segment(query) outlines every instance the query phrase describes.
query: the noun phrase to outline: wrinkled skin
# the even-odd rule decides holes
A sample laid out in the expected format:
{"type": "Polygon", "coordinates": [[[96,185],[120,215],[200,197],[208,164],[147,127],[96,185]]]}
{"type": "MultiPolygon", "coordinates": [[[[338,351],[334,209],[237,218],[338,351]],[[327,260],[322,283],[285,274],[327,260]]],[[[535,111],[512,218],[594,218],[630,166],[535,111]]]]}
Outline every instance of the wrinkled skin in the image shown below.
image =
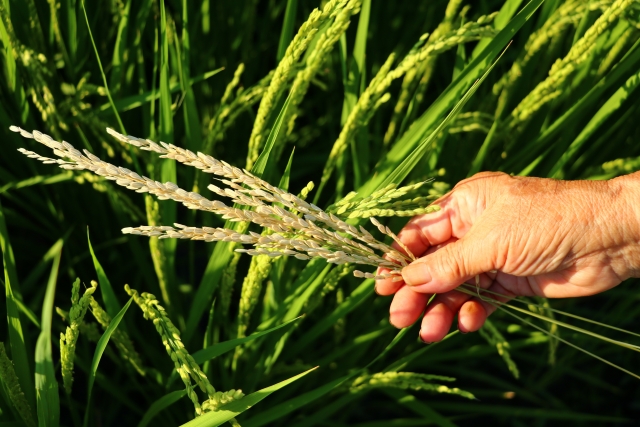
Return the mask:
{"type": "MultiPolygon", "coordinates": [[[[381,295],[394,295],[390,310],[390,322],[399,329],[411,325],[423,315],[419,337],[425,342],[439,341],[447,334],[457,313],[460,332],[477,331],[497,306],[454,290],[462,283],[476,284],[477,278],[481,287],[508,297],[533,295],[555,298],[588,296],[610,289],[629,277],[637,277],[640,270],[640,209],[636,209],[633,202],[640,199],[640,176],[635,174],[608,181],[569,181],[511,176],[495,172],[484,172],[462,181],[449,193],[435,202],[442,208],[438,213],[413,217],[399,234],[400,239],[418,259],[402,271],[404,281],[378,280],[375,291],[381,295]],[[427,302],[433,294],[437,295],[427,308],[427,302]]],[[[507,298],[493,296],[503,303],[507,298]]]]}

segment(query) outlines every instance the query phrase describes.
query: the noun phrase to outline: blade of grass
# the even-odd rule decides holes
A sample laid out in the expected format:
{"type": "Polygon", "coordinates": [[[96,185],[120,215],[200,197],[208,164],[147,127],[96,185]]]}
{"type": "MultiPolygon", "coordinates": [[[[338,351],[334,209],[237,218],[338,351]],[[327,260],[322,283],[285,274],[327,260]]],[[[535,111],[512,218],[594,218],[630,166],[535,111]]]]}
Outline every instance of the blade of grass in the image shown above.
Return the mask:
{"type": "Polygon", "coordinates": [[[96,378],[98,366],[104,352],[111,336],[118,326],[127,311],[133,300],[131,297],[128,302],[124,306],[113,318],[109,326],[105,331],[98,342],[93,357],[89,374],[87,393],[87,401],[85,415],[83,425],[85,427],[89,425],[90,406],[91,402],[92,390],[96,378]]]}
{"type": "MultiPolygon", "coordinates": [[[[139,94],[126,97],[119,99],[114,102],[117,111],[122,112],[129,111],[142,106],[149,102],[157,100],[160,96],[159,92],[152,90],[139,94]]],[[[224,67],[222,67],[199,75],[188,80],[188,87],[206,80],[224,70],[224,67]]],[[[96,108],[96,111],[103,116],[109,114],[113,114],[113,109],[110,103],[106,103],[96,108]]],[[[179,82],[170,82],[170,93],[176,93],[178,92],[183,88],[179,82]]]]}
{"type": "Polygon", "coordinates": [[[344,317],[365,301],[369,297],[373,295],[372,291],[374,284],[373,280],[369,279],[362,282],[349,296],[345,301],[336,307],[333,312],[318,322],[301,336],[294,345],[287,349],[287,353],[288,357],[292,357],[298,354],[306,348],[323,333],[329,329],[340,319],[344,317]]]}
{"type": "Polygon", "coordinates": [[[218,343],[198,351],[192,355],[197,364],[201,364],[208,360],[210,360],[223,354],[233,349],[238,346],[269,334],[294,322],[302,318],[302,316],[300,316],[283,323],[282,324],[264,331],[258,332],[243,338],[226,341],[218,343]]]}
{"type": "Polygon", "coordinates": [[[456,427],[456,424],[451,421],[426,404],[420,401],[414,396],[402,390],[387,388],[382,391],[392,398],[396,403],[404,406],[411,410],[415,413],[441,427],[456,427]]]}
{"type": "Polygon", "coordinates": [[[11,350],[11,354],[20,385],[31,407],[36,409],[36,398],[34,389],[32,386],[32,377],[30,365],[31,358],[28,356],[27,345],[23,331],[19,311],[18,301],[20,300],[18,291],[14,291],[14,287],[18,286],[15,262],[6,226],[2,205],[0,203],[0,247],[2,250],[4,275],[5,281],[5,292],[8,328],[8,334],[11,350]]]}
{"type": "Polygon", "coordinates": [[[125,5],[119,20],[111,64],[110,79],[110,88],[116,96],[121,92],[121,85],[123,80],[123,76],[126,68],[126,58],[125,54],[127,47],[127,30],[130,25],[131,0],[128,0],[125,5]]]}
{"type": "Polygon", "coordinates": [[[5,273],[10,280],[12,288],[14,293],[19,295],[20,291],[14,254],[11,245],[8,233],[2,204],[0,204],[0,250],[2,250],[5,273]]]}
{"type": "Polygon", "coordinates": [[[42,257],[35,266],[31,268],[29,274],[26,279],[22,282],[22,286],[28,291],[32,289],[40,279],[44,273],[47,266],[62,249],[73,229],[68,229],[61,238],[56,241],[42,257]]]}
{"type": "MultiPolygon", "coordinates": [[[[172,104],[169,81],[169,42],[167,32],[168,21],[166,13],[164,0],[160,0],[160,48],[161,52],[160,69],[160,80],[159,84],[160,100],[159,110],[160,114],[159,127],[159,139],[171,145],[174,141],[174,130],[172,104]]],[[[162,249],[165,258],[162,267],[165,272],[166,283],[160,283],[168,288],[162,293],[171,299],[165,302],[173,308],[174,292],[175,253],[177,245],[177,239],[165,239],[157,243],[162,249]]],[[[160,164],[160,175],[162,182],[177,182],[176,161],[172,159],[161,159],[160,164]]],[[[177,207],[176,203],[160,203],[160,217],[163,223],[172,224],[176,222],[177,214],[177,207]]]]}
{"type": "Polygon", "coordinates": [[[113,318],[121,309],[121,305],[103,268],[97,258],[92,247],[89,234],[89,230],[87,227],[87,238],[89,249],[91,256],[98,280],[99,286],[107,313],[113,318]]]}
{"type": "Polygon", "coordinates": [[[100,58],[95,42],[90,26],[85,6],[85,1],[81,0],[81,4],[83,11],[84,15],[89,36],[94,50],[103,81],[104,87],[111,106],[116,117],[121,133],[126,134],[125,128],[116,108],[114,103],[108,86],[106,74],[105,74],[100,58]]]}
{"type": "Polygon", "coordinates": [[[182,49],[179,53],[181,57],[179,63],[181,72],[180,79],[182,85],[182,89],[185,96],[183,106],[184,120],[186,139],[186,147],[194,151],[201,150],[203,146],[201,124],[195,97],[193,89],[189,83],[191,79],[191,69],[190,65],[191,57],[190,51],[191,47],[189,33],[189,10],[187,0],[183,0],[182,6],[182,49]]]}
{"type": "MultiPolygon", "coordinates": [[[[14,298],[14,300],[20,312],[22,312],[27,318],[29,320],[39,329],[41,328],[40,322],[37,317],[35,313],[21,301],[14,298]]],[[[4,288],[5,284],[4,280],[0,279],[0,283],[4,288]]],[[[4,290],[6,296],[6,288],[4,290]]]]}
{"type": "Polygon", "coordinates": [[[52,356],[51,332],[54,302],[57,279],[61,256],[59,252],[54,260],[50,276],[48,282],[42,309],[42,314],[41,323],[42,327],[37,341],[35,355],[35,385],[37,405],[38,422],[39,426],[55,427],[59,426],[60,410],[60,406],[58,388],[58,384],[55,377],[55,371],[52,356]]]}
{"type": "MultiPolygon", "coordinates": [[[[353,60],[346,64],[348,67],[348,73],[346,81],[344,82],[345,92],[341,122],[342,126],[346,122],[347,118],[356,104],[358,97],[364,88],[365,80],[365,61],[368,31],[371,12],[371,0],[364,0],[361,7],[353,52],[353,60]]],[[[359,133],[351,141],[351,157],[353,165],[354,183],[354,187],[358,188],[362,185],[363,177],[366,172],[365,167],[368,163],[368,139],[362,138],[359,133]]]]}
{"type": "Polygon", "coordinates": [[[207,413],[189,422],[182,425],[181,427],[213,427],[218,426],[234,418],[258,403],[272,393],[279,390],[284,387],[308,374],[316,369],[316,367],[283,381],[255,392],[240,399],[223,406],[216,411],[207,413]]]}
{"type": "MultiPolygon", "coordinates": [[[[299,317],[300,314],[304,306],[309,299],[323,283],[323,281],[331,266],[327,265],[320,274],[316,275],[310,285],[299,287],[305,290],[298,298],[294,299],[292,303],[284,305],[287,309],[286,313],[282,319],[286,321],[290,319],[299,317]]],[[[282,352],[286,343],[290,336],[292,331],[289,330],[280,337],[273,347],[274,349],[273,353],[266,358],[265,363],[266,372],[269,373],[282,352]]]]}
{"type": "Polygon", "coordinates": [[[187,391],[185,390],[179,390],[168,393],[151,404],[138,425],[138,427],[146,427],[150,423],[152,419],[162,411],[166,409],[178,401],[186,395],[187,391]]]}
{"type": "Polygon", "coordinates": [[[339,387],[344,383],[365,371],[369,367],[374,363],[384,357],[401,339],[407,332],[409,328],[400,331],[388,346],[377,356],[363,368],[359,369],[355,369],[347,375],[334,380],[313,390],[300,395],[274,406],[255,417],[243,422],[243,427],[259,427],[265,425],[269,425],[274,421],[309,403],[310,403],[339,387]]]}
{"type": "Polygon", "coordinates": [[[284,18],[283,24],[279,41],[276,59],[278,62],[282,59],[284,55],[286,50],[293,38],[293,34],[297,9],[298,0],[287,0],[287,3],[284,18]]]}
{"type": "Polygon", "coordinates": [[[264,425],[271,425],[272,422],[309,403],[321,397],[340,386],[346,381],[352,378],[361,371],[356,372],[345,376],[332,381],[314,390],[288,400],[269,409],[264,411],[250,419],[242,422],[243,427],[260,427],[264,425]]]}

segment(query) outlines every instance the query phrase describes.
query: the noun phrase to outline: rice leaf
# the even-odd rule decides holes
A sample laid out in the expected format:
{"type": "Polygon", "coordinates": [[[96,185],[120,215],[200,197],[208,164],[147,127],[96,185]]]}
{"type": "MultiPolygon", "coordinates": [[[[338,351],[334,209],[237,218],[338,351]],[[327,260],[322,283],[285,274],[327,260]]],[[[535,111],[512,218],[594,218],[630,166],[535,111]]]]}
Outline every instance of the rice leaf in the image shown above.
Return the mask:
{"type": "Polygon", "coordinates": [[[322,334],[333,326],[335,322],[344,317],[360,305],[368,298],[373,296],[372,290],[374,285],[374,281],[369,279],[362,282],[355,290],[351,292],[348,298],[342,303],[336,307],[332,313],[322,319],[307,331],[291,346],[287,350],[288,357],[292,357],[298,354],[306,348],[322,334]]]}
{"type": "Polygon", "coordinates": [[[189,15],[188,0],[182,0],[182,42],[181,51],[177,49],[179,45],[176,41],[176,47],[180,69],[180,80],[184,97],[183,109],[186,140],[186,147],[194,151],[202,149],[203,144],[200,119],[193,89],[189,83],[191,79],[191,69],[190,65],[191,55],[191,45],[189,31],[189,15]]]}
{"type": "Polygon", "coordinates": [[[285,117],[286,117],[289,104],[291,99],[289,95],[283,105],[278,115],[270,132],[262,152],[256,161],[251,171],[255,175],[262,178],[265,174],[267,166],[273,164],[274,162],[269,163],[269,156],[278,139],[279,134],[285,117]]]}
{"type": "Polygon", "coordinates": [[[89,21],[86,10],[84,0],[81,0],[81,3],[84,15],[87,28],[100,71],[102,77],[105,90],[109,100],[109,102],[118,122],[121,133],[126,134],[124,126],[113,101],[111,94],[108,87],[107,78],[102,65],[98,51],[90,26],[89,21]]]}
{"type": "Polygon", "coordinates": [[[286,8],[280,37],[278,47],[276,58],[278,62],[282,59],[288,46],[292,41],[298,2],[298,0],[287,0],[286,8]]]}
{"type": "MultiPolygon", "coordinates": [[[[389,184],[402,182],[404,179],[418,163],[430,147],[431,143],[447,128],[449,124],[457,115],[475,92],[479,86],[487,77],[497,62],[496,60],[471,87],[455,105],[451,112],[447,116],[436,128],[432,133],[419,143],[419,144],[379,185],[377,189],[383,188],[389,184]]],[[[463,76],[464,71],[459,75],[463,76]]]]}
{"type": "Polygon", "coordinates": [[[126,58],[125,54],[127,47],[127,29],[130,25],[131,5],[132,1],[128,0],[124,6],[118,25],[111,64],[110,79],[110,87],[112,92],[117,96],[121,91],[121,86],[126,65],[126,58]]]}
{"type": "Polygon", "coordinates": [[[193,357],[196,363],[200,364],[219,356],[233,349],[238,346],[269,334],[294,322],[300,319],[303,316],[299,316],[267,330],[255,333],[243,338],[226,341],[218,343],[193,353],[193,357]]]}
{"type": "Polygon", "coordinates": [[[96,379],[97,371],[99,363],[105,350],[111,336],[118,326],[126,313],[133,300],[133,296],[114,317],[99,340],[96,346],[89,373],[87,392],[87,401],[85,415],[83,425],[85,427],[89,425],[90,406],[93,386],[96,379]]]}
{"type": "Polygon", "coordinates": [[[216,411],[207,413],[189,422],[182,425],[181,427],[213,427],[218,426],[234,418],[243,412],[249,409],[274,392],[277,391],[317,369],[316,367],[283,381],[255,392],[235,401],[225,405],[216,411]]]}
{"type": "Polygon", "coordinates": [[[138,425],[138,427],[146,427],[152,420],[156,416],[161,412],[166,409],[170,406],[177,402],[186,395],[187,391],[185,390],[176,390],[165,395],[153,402],[149,407],[145,413],[142,419],[138,425]]]}
{"type": "Polygon", "coordinates": [[[60,263],[61,253],[58,253],[53,262],[51,273],[47,285],[45,296],[43,303],[41,323],[42,327],[37,341],[35,355],[35,387],[37,404],[38,426],[56,427],[59,426],[60,410],[60,405],[58,388],[58,384],[55,377],[55,371],[52,356],[52,350],[51,333],[54,304],[55,292],[59,267],[60,263]]]}
{"type": "Polygon", "coordinates": [[[423,418],[423,419],[428,420],[441,427],[456,427],[456,424],[451,421],[436,411],[428,405],[407,392],[401,390],[388,388],[381,390],[386,394],[392,398],[396,403],[404,406],[423,418]]]}
{"type": "Polygon", "coordinates": [[[269,425],[274,421],[311,402],[316,400],[342,385],[344,383],[355,376],[355,374],[351,374],[332,381],[322,386],[274,406],[269,409],[262,411],[259,415],[242,422],[243,427],[260,427],[264,425],[269,425]]]}
{"type": "MultiPolygon", "coordinates": [[[[159,1],[160,9],[160,37],[161,49],[160,72],[160,104],[159,139],[167,143],[174,143],[174,132],[172,103],[169,85],[169,42],[167,32],[168,21],[166,16],[165,1],[159,1]]],[[[173,277],[175,261],[175,251],[178,243],[174,238],[158,242],[165,258],[162,267],[165,273],[165,283],[160,283],[167,288],[162,292],[172,299],[173,289],[173,277]]],[[[160,174],[162,182],[177,182],[176,162],[172,159],[162,159],[160,165],[160,174]]],[[[176,222],[177,214],[177,207],[175,203],[160,203],[160,217],[163,223],[172,224],[176,222]]]]}
{"type": "Polygon", "coordinates": [[[113,318],[121,309],[121,305],[103,268],[95,255],[89,236],[89,230],[87,227],[87,239],[91,256],[98,280],[99,285],[107,313],[113,318]]]}
{"type": "MultiPolygon", "coordinates": [[[[159,99],[161,93],[151,90],[142,93],[121,98],[115,101],[114,103],[116,111],[121,112],[129,111],[142,106],[152,101],[159,99]]],[[[188,82],[188,87],[206,80],[224,70],[224,66],[223,67],[210,71],[189,79],[188,82]]],[[[106,103],[96,108],[96,111],[103,116],[106,116],[114,112],[110,103],[106,103]]],[[[169,90],[171,94],[179,92],[183,88],[179,82],[170,82],[169,90]]]]}
{"type": "Polygon", "coordinates": [[[20,385],[31,407],[36,409],[36,398],[34,389],[32,386],[32,377],[30,365],[30,360],[32,360],[28,355],[26,342],[19,313],[19,295],[16,268],[12,250],[6,226],[2,205],[0,203],[0,247],[2,251],[4,271],[5,292],[8,327],[8,334],[12,358],[14,362],[16,373],[20,382],[20,385]]]}
{"type": "Polygon", "coordinates": [[[387,347],[362,369],[355,369],[348,375],[341,377],[315,389],[281,403],[268,410],[264,411],[258,416],[242,422],[244,427],[259,427],[264,425],[268,425],[273,421],[282,417],[303,406],[316,400],[339,387],[347,381],[363,373],[368,368],[387,354],[402,339],[410,328],[406,328],[398,332],[398,333],[387,347]]]}

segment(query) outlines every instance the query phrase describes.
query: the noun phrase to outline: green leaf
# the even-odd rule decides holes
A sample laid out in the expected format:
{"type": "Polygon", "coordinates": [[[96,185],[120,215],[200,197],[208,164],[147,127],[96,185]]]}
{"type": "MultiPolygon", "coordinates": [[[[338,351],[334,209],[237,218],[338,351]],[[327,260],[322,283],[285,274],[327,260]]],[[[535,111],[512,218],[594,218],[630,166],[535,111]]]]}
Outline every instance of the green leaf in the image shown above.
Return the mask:
{"type": "Polygon", "coordinates": [[[243,338],[226,341],[213,345],[198,351],[192,355],[197,364],[201,364],[208,360],[210,360],[231,350],[238,346],[269,334],[294,322],[300,319],[303,316],[299,316],[270,329],[264,331],[258,332],[243,338]]]}
{"type": "Polygon", "coordinates": [[[288,192],[289,188],[290,175],[291,171],[292,163],[295,151],[295,147],[292,151],[288,161],[287,165],[278,185],[279,188],[288,192]]]}
{"type": "Polygon", "coordinates": [[[125,5],[120,16],[117,30],[111,65],[110,78],[110,85],[113,92],[116,96],[120,93],[124,73],[126,66],[127,55],[125,54],[127,50],[127,30],[130,25],[129,16],[130,18],[131,0],[128,0],[125,5]]]}
{"type": "Polygon", "coordinates": [[[54,305],[55,292],[59,267],[60,263],[61,253],[59,253],[54,260],[50,276],[47,285],[45,296],[43,303],[41,323],[42,327],[37,341],[35,355],[35,385],[37,405],[38,426],[56,427],[59,425],[60,407],[58,388],[58,384],[55,377],[55,371],[52,356],[51,330],[54,305]]]}
{"type": "Polygon", "coordinates": [[[377,361],[384,357],[391,350],[397,345],[410,328],[405,328],[399,332],[389,345],[370,362],[364,368],[358,369],[354,369],[347,375],[332,381],[314,390],[288,400],[275,406],[268,410],[263,412],[258,416],[242,423],[244,427],[259,427],[280,418],[305,405],[327,394],[355,376],[359,375],[377,361]]]}
{"type": "Polygon", "coordinates": [[[84,14],[88,32],[94,51],[103,81],[104,87],[109,100],[109,103],[112,108],[118,122],[121,133],[126,134],[124,126],[113,101],[109,88],[106,75],[103,68],[100,58],[90,26],[89,21],[86,10],[84,0],[81,0],[81,3],[84,14]]]}
{"type": "Polygon", "coordinates": [[[259,427],[265,425],[272,425],[270,423],[315,400],[323,396],[341,385],[348,380],[354,377],[361,370],[357,370],[356,372],[332,381],[314,390],[288,400],[270,408],[242,423],[243,427],[259,427]]]}
{"type": "Polygon", "coordinates": [[[176,51],[179,56],[180,74],[180,79],[184,96],[183,108],[186,140],[185,146],[194,151],[200,150],[203,146],[201,124],[195,97],[193,89],[189,83],[190,79],[191,71],[190,63],[191,59],[190,53],[189,20],[189,9],[187,0],[183,0],[182,5],[182,51],[178,50],[179,43],[176,43],[176,51]]]}
{"type": "Polygon", "coordinates": [[[288,107],[290,102],[290,94],[285,101],[271,129],[263,150],[250,171],[258,177],[262,177],[265,173],[267,166],[269,163],[269,157],[271,152],[277,141],[283,121],[286,116],[288,107]]]}
{"type": "Polygon", "coordinates": [[[90,241],[89,230],[87,227],[87,239],[91,256],[98,280],[99,285],[107,313],[113,318],[121,308],[121,305],[103,268],[96,257],[90,241]]]}
{"type": "MultiPolygon", "coordinates": [[[[116,111],[120,112],[124,112],[135,109],[159,98],[161,94],[157,91],[151,90],[143,93],[122,98],[115,101],[114,103],[116,111]]],[[[204,73],[196,77],[189,79],[188,86],[191,86],[202,81],[206,80],[224,70],[224,66],[217,69],[204,73]]],[[[113,114],[113,110],[110,103],[106,103],[96,108],[97,112],[102,115],[113,114]]],[[[170,93],[178,93],[182,88],[178,82],[170,82],[170,93]]]]}
{"type": "MultiPolygon", "coordinates": [[[[169,143],[174,143],[174,130],[172,104],[169,82],[169,42],[167,32],[168,21],[166,15],[164,0],[160,0],[160,24],[161,50],[160,73],[160,103],[159,140],[169,143]]],[[[174,284],[173,276],[175,261],[175,253],[177,245],[177,239],[165,239],[158,242],[165,258],[163,267],[167,286],[166,293],[172,299],[174,284]]],[[[160,164],[160,176],[162,182],[168,182],[177,183],[176,161],[172,159],[161,159],[160,164]]],[[[176,222],[177,214],[177,204],[172,202],[160,202],[160,220],[166,224],[172,224],[176,222]]]]}
{"type": "Polygon", "coordinates": [[[351,293],[347,299],[336,307],[333,312],[319,320],[316,324],[303,334],[291,347],[286,350],[289,357],[298,354],[310,345],[324,332],[331,328],[338,320],[344,317],[365,301],[369,297],[373,296],[374,281],[370,279],[364,281],[351,293]]]}
{"type": "Polygon", "coordinates": [[[293,34],[294,30],[297,7],[298,0],[287,0],[287,4],[281,33],[278,46],[277,55],[277,61],[279,61],[283,58],[287,48],[291,42],[293,38],[293,34]]]}
{"type": "Polygon", "coordinates": [[[456,427],[456,424],[434,410],[431,407],[419,400],[414,396],[404,391],[390,388],[381,390],[392,398],[393,398],[396,403],[404,406],[411,410],[418,415],[420,415],[423,419],[428,420],[441,427],[456,427]]]}
{"type": "Polygon", "coordinates": [[[162,411],[178,401],[186,395],[187,391],[185,390],[178,390],[167,394],[162,397],[151,404],[138,425],[138,427],[146,427],[150,423],[152,419],[162,411]]]}
{"type": "Polygon", "coordinates": [[[133,296],[118,313],[113,318],[110,324],[101,337],[97,344],[92,361],[89,375],[87,393],[87,402],[83,426],[87,427],[89,422],[90,404],[91,403],[92,389],[95,381],[99,363],[109,341],[111,336],[118,326],[127,311],[133,300],[133,296]]]}
{"type": "Polygon", "coordinates": [[[182,425],[181,427],[213,427],[218,426],[230,420],[258,403],[272,393],[284,387],[308,374],[316,369],[316,367],[302,373],[286,380],[260,390],[228,404],[216,411],[207,413],[189,422],[182,425]]]}
{"type": "Polygon", "coordinates": [[[31,407],[36,409],[36,398],[34,389],[32,386],[32,377],[26,342],[22,327],[19,311],[19,307],[21,303],[19,297],[19,292],[15,292],[14,288],[18,286],[15,262],[6,226],[4,214],[1,203],[0,205],[0,247],[2,251],[4,269],[6,306],[7,310],[8,333],[11,349],[11,354],[20,385],[31,407]]]}

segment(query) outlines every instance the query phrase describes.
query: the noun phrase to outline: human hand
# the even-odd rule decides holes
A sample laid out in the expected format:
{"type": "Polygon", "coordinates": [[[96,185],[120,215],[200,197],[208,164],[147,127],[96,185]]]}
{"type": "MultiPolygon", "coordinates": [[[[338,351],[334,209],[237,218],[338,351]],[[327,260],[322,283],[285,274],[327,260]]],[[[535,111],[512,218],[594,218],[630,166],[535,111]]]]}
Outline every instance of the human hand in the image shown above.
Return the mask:
{"type": "Polygon", "coordinates": [[[440,341],[448,332],[457,313],[460,332],[477,331],[497,305],[475,298],[454,289],[463,283],[475,284],[479,275],[479,286],[506,297],[491,297],[501,302],[516,296],[541,296],[555,298],[593,295],[611,288],[630,277],[637,277],[640,270],[640,224],[638,212],[632,203],[640,194],[639,176],[631,175],[608,181],[562,181],[542,178],[514,177],[499,172],[484,172],[462,181],[449,193],[434,203],[442,207],[439,212],[415,217],[398,233],[399,238],[418,259],[402,270],[403,281],[380,280],[376,282],[376,292],[381,295],[395,294],[390,309],[390,323],[399,328],[410,326],[425,312],[421,325],[420,338],[426,342],[440,341]],[[438,294],[427,308],[427,302],[432,294],[438,294]]]}

